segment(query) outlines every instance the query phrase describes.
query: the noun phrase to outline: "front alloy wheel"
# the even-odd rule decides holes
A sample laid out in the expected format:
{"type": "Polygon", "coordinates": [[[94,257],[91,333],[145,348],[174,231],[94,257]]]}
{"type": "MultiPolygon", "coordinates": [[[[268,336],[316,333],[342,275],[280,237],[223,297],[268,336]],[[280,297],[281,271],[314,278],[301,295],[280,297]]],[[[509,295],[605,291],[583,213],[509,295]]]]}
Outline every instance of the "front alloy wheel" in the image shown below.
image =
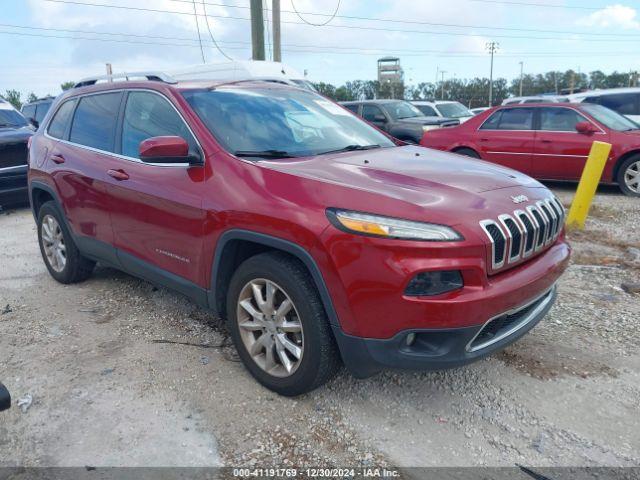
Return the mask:
{"type": "Polygon", "coordinates": [[[639,160],[629,164],[624,172],[624,182],[627,188],[632,192],[636,194],[640,194],[640,160],[639,160]]]}
{"type": "Polygon", "coordinates": [[[247,283],[240,293],[237,305],[237,321],[243,343],[255,363],[263,370],[269,374],[278,377],[287,377],[295,373],[301,362],[304,352],[304,338],[299,316],[293,302],[284,290],[278,284],[266,279],[256,279],[247,283]]]}

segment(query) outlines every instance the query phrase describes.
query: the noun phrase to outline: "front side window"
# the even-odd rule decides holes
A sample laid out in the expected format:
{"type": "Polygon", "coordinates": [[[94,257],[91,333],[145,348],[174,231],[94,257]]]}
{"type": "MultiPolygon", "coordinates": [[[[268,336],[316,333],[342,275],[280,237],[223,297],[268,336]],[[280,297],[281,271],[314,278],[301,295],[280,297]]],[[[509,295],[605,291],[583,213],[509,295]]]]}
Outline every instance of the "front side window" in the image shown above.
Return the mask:
{"type": "Polygon", "coordinates": [[[640,128],[636,123],[616,112],[600,105],[590,104],[583,104],[580,108],[588,114],[592,116],[595,120],[603,124],[608,128],[619,131],[627,131],[636,130],[640,128]]]}
{"type": "Polygon", "coordinates": [[[358,104],[348,104],[343,106],[352,112],[356,114],[358,113],[358,104]]]}
{"type": "Polygon", "coordinates": [[[532,130],[533,126],[533,109],[529,108],[511,108],[502,110],[502,114],[496,128],[499,130],[532,130]]]}
{"type": "Polygon", "coordinates": [[[403,119],[416,117],[423,116],[423,113],[417,108],[413,105],[405,101],[399,101],[395,102],[384,103],[384,107],[388,114],[395,120],[399,120],[403,119]]]}
{"type": "Polygon", "coordinates": [[[41,123],[44,118],[50,107],[52,102],[45,102],[37,104],[36,108],[35,119],[38,123],[41,123]]]}
{"type": "Polygon", "coordinates": [[[55,138],[62,139],[66,131],[67,125],[72,115],[76,100],[72,99],[62,104],[55,114],[49,125],[47,132],[49,135],[55,138]]]}
{"type": "Polygon", "coordinates": [[[188,128],[180,116],[167,100],[157,94],[149,92],[139,92],[131,91],[128,96],[123,118],[121,154],[133,158],[139,158],[139,146],[142,141],[152,137],[161,136],[178,136],[186,140],[192,151],[197,149],[196,143],[188,128]]]}
{"type": "Polygon", "coordinates": [[[376,120],[376,116],[384,116],[383,112],[378,106],[365,104],[362,109],[362,117],[366,120],[370,122],[380,121],[376,120]]]}
{"type": "Polygon", "coordinates": [[[24,107],[23,106],[22,112],[25,117],[29,119],[34,119],[35,121],[36,106],[34,105],[28,105],[24,107]]]}
{"type": "Polygon", "coordinates": [[[367,123],[321,96],[309,91],[298,89],[260,87],[244,88],[229,86],[210,90],[194,90],[182,92],[184,97],[213,135],[229,152],[242,156],[260,158],[260,153],[265,152],[263,157],[306,156],[315,155],[356,146],[368,146],[393,147],[394,143],[367,123]]]}
{"type": "Polygon", "coordinates": [[[121,97],[121,92],[114,92],[112,93],[90,95],[81,98],[74,115],[69,139],[71,142],[101,150],[114,152],[114,138],[115,130],[121,97]]]}
{"type": "Polygon", "coordinates": [[[638,106],[638,94],[612,94],[610,95],[602,95],[600,98],[598,103],[603,106],[611,109],[623,115],[640,115],[640,112],[638,106]]]}
{"type": "Polygon", "coordinates": [[[439,110],[443,117],[456,118],[460,118],[474,115],[463,105],[457,102],[450,103],[439,104],[435,107],[439,110]]]}
{"type": "Polygon", "coordinates": [[[540,130],[553,131],[576,132],[575,126],[578,123],[587,121],[587,119],[574,110],[567,108],[557,108],[549,107],[549,108],[540,108],[540,130]]]}

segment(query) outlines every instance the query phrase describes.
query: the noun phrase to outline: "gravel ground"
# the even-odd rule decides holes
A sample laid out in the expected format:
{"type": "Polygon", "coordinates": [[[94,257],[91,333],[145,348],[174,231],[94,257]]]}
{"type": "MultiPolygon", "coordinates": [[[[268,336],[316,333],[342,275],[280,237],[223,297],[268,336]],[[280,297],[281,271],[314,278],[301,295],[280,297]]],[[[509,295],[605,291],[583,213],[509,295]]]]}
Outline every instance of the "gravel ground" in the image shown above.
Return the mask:
{"type": "MultiPolygon", "coordinates": [[[[0,415],[0,466],[216,466],[288,465],[385,466],[511,466],[517,463],[540,466],[640,466],[640,328],[640,295],[624,292],[622,283],[640,281],[639,200],[624,197],[611,187],[599,191],[586,230],[569,235],[574,249],[573,263],[560,282],[558,302],[543,322],[514,346],[481,362],[460,369],[433,373],[387,372],[360,382],[344,371],[325,387],[296,399],[281,398],[259,386],[237,360],[220,321],[181,296],[116,271],[99,267],[89,281],[68,287],[58,284],[46,273],[37,245],[33,218],[26,208],[0,215],[0,245],[4,256],[0,275],[0,377],[16,399],[30,393],[34,401],[25,414],[17,406],[0,415]]],[[[551,186],[565,204],[570,203],[574,186],[559,184],[551,186]]]]}

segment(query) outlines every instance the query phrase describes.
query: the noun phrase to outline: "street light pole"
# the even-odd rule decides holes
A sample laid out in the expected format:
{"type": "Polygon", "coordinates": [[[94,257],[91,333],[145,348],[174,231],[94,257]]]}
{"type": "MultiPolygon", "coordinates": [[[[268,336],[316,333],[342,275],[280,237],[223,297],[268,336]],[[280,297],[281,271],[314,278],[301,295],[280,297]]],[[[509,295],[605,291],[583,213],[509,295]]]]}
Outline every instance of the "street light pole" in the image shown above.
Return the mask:
{"type": "Polygon", "coordinates": [[[280,0],[272,0],[272,20],[273,24],[272,28],[273,32],[273,60],[276,62],[282,62],[281,51],[281,17],[280,0]]]}
{"type": "Polygon", "coordinates": [[[489,93],[489,106],[493,106],[493,66],[494,54],[498,49],[500,45],[496,42],[489,42],[486,44],[486,48],[489,52],[491,57],[490,70],[489,93]]]}
{"type": "Polygon", "coordinates": [[[447,72],[443,70],[441,72],[440,70],[441,76],[441,100],[444,100],[444,76],[447,72]]]}
{"type": "Polygon", "coordinates": [[[522,96],[523,94],[523,61],[521,61],[519,62],[520,66],[520,75],[519,92],[519,96],[522,96]]]}
{"type": "Polygon", "coordinates": [[[263,10],[262,0],[251,0],[250,3],[251,28],[252,44],[252,59],[256,60],[265,61],[264,29],[263,10]]]}

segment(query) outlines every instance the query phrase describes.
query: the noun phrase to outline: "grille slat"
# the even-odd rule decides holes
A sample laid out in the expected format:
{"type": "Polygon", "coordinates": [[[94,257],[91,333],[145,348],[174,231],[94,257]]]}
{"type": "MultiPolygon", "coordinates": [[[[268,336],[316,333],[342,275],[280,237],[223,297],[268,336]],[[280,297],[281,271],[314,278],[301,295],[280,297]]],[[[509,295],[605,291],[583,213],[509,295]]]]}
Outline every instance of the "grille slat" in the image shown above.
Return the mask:
{"type": "Polygon", "coordinates": [[[491,249],[492,271],[497,270],[509,263],[514,263],[528,257],[554,241],[562,231],[565,215],[565,210],[557,198],[553,197],[536,203],[521,210],[516,210],[511,214],[499,214],[497,222],[491,219],[482,220],[480,224],[491,242],[491,249]]]}

